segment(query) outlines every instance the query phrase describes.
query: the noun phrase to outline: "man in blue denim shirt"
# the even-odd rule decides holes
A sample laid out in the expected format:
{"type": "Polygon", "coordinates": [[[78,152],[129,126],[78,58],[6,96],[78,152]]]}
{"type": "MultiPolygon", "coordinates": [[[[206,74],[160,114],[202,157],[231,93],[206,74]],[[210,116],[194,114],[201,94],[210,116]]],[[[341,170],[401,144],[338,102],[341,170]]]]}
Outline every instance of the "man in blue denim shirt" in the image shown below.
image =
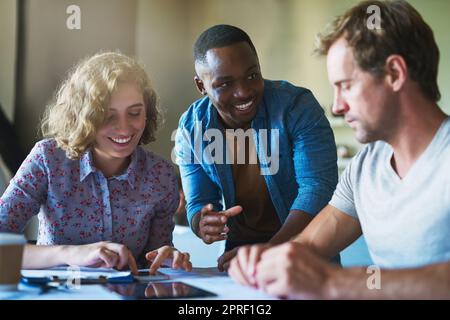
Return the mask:
{"type": "Polygon", "coordinates": [[[282,243],[299,233],[329,201],[337,183],[336,148],[332,131],[322,109],[310,91],[283,81],[269,81],[262,78],[256,50],[247,34],[238,28],[227,25],[217,25],[203,32],[195,43],[194,52],[196,73],[195,82],[198,89],[205,97],[193,103],[181,118],[177,132],[175,152],[180,171],[187,204],[186,208],[189,222],[194,232],[207,244],[227,238],[225,252],[219,259],[218,267],[222,270],[227,269],[239,246],[254,243],[282,243]]]}

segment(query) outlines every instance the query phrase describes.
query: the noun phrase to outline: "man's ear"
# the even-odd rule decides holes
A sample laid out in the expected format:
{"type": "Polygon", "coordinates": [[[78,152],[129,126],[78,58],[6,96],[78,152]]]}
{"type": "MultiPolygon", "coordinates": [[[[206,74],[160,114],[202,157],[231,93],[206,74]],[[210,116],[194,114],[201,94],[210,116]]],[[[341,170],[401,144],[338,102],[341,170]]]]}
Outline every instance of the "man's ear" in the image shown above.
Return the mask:
{"type": "Polygon", "coordinates": [[[206,95],[207,93],[204,87],[204,83],[203,82],[198,76],[195,76],[194,79],[195,84],[198,90],[202,95],[206,95]]]}
{"type": "Polygon", "coordinates": [[[386,79],[389,85],[390,85],[394,92],[399,92],[404,85],[408,77],[408,70],[407,65],[403,57],[399,55],[390,55],[386,60],[385,71],[386,69],[386,79]]]}

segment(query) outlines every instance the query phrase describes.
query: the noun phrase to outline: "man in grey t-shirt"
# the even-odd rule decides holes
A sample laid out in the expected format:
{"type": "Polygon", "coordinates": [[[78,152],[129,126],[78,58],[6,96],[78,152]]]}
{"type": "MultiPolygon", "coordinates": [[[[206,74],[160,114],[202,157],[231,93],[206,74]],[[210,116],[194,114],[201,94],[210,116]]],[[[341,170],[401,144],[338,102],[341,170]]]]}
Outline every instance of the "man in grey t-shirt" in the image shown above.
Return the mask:
{"type": "Polygon", "coordinates": [[[450,121],[437,104],[440,98],[437,80],[439,53],[432,31],[415,9],[405,1],[368,1],[357,5],[335,20],[328,31],[320,35],[319,53],[326,55],[329,78],[335,89],[334,113],[343,115],[360,142],[368,144],[352,161],[343,174],[331,201],[293,241],[275,247],[257,246],[241,248],[230,266],[229,273],[238,282],[257,287],[277,296],[293,298],[358,299],[386,298],[415,299],[450,298],[450,146],[450,121]],[[365,236],[371,256],[376,265],[369,268],[358,267],[342,269],[326,262],[327,258],[334,256],[358,238],[361,234],[365,236]],[[374,4],[381,13],[378,29],[368,13],[374,4]]]}

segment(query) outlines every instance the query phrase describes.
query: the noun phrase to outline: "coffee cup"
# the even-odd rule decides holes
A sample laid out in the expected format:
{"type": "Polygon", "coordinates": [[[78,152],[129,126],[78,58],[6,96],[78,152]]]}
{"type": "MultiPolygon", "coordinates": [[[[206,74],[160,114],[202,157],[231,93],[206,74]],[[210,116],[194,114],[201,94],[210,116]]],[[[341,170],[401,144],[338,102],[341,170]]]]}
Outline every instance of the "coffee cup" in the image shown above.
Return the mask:
{"type": "Polygon", "coordinates": [[[0,233],[0,291],[12,291],[16,290],[21,277],[21,270],[24,246],[26,242],[25,238],[22,234],[4,233],[0,233]]]}

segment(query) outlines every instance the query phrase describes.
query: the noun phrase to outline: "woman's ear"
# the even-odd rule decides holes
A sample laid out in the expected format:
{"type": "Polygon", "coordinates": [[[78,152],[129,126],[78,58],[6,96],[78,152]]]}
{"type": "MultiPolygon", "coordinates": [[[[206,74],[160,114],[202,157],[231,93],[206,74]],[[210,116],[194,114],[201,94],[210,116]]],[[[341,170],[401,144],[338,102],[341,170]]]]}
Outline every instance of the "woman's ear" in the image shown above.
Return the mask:
{"type": "Polygon", "coordinates": [[[390,55],[386,60],[385,70],[387,82],[394,92],[399,92],[403,87],[408,77],[408,70],[406,62],[402,56],[398,55],[390,55]]]}

